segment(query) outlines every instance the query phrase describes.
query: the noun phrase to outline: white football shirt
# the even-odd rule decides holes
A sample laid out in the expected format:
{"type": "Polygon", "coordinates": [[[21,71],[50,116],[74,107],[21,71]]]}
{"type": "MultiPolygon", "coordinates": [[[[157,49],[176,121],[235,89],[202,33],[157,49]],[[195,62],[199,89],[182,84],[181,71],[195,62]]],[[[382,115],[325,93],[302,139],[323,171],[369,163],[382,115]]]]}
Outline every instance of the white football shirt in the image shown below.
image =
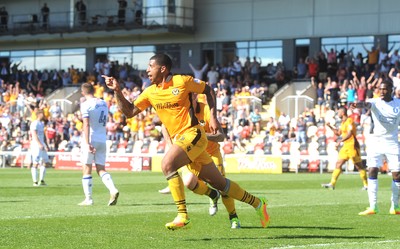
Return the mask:
{"type": "Polygon", "coordinates": [[[89,118],[89,124],[90,128],[89,141],[92,142],[106,142],[106,125],[108,114],[108,107],[105,101],[101,99],[95,98],[90,98],[81,104],[81,108],[82,118],[89,118]]]}
{"type": "MultiPolygon", "coordinates": [[[[43,122],[39,120],[36,120],[32,122],[30,126],[30,131],[36,131],[38,138],[41,143],[41,144],[45,145],[44,138],[45,138],[44,129],[44,124],[43,122]]],[[[32,140],[32,141],[35,146],[38,145],[34,142],[37,140],[32,140]]]]}

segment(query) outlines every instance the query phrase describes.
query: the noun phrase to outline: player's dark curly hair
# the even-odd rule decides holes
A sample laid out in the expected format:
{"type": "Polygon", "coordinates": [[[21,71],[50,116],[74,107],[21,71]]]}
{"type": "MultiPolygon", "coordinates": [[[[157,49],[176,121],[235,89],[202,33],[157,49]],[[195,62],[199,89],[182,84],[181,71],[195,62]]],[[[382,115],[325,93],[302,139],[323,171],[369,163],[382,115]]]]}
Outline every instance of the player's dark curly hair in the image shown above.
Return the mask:
{"type": "Polygon", "coordinates": [[[166,67],[168,71],[170,71],[172,67],[172,62],[171,58],[167,55],[162,53],[158,53],[151,57],[150,60],[155,60],[156,64],[161,66],[165,66],[166,67]]]}

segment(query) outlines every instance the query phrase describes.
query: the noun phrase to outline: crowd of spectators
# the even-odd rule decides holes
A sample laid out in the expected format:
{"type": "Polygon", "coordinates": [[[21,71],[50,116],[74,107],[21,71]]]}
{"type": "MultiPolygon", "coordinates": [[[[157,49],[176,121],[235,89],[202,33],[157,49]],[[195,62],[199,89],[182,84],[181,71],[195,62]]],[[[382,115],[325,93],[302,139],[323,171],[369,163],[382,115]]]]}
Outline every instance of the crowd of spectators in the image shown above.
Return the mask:
{"type": "MultiPolygon", "coordinates": [[[[243,65],[237,57],[225,66],[207,64],[196,68],[191,65],[193,75],[208,81],[216,91],[218,116],[226,137],[223,147],[224,153],[254,153],[260,150],[267,154],[274,152],[272,144],[278,142],[282,144],[292,141],[308,145],[318,139],[317,132],[319,125],[334,120],[334,112],[338,106],[364,100],[374,97],[374,90],[383,80],[392,80],[397,88],[400,81],[398,70],[399,59],[397,50],[391,54],[385,53],[381,49],[376,55],[376,64],[370,64],[374,59],[370,54],[366,60],[358,60],[351,56],[351,51],[338,53],[332,50],[326,54],[322,50],[316,57],[304,59],[305,71],[299,67],[293,71],[297,78],[309,79],[317,91],[316,108],[307,109],[298,117],[290,117],[283,112],[276,118],[270,117],[266,120],[261,117],[262,107],[255,107],[248,102],[251,96],[260,98],[265,105],[276,90],[271,83],[284,80],[284,63],[270,64],[261,69],[261,59],[247,57],[243,65]],[[261,70],[268,73],[262,75],[261,70]]],[[[147,110],[133,118],[127,119],[118,108],[113,93],[106,88],[102,76],[103,74],[117,78],[124,88],[123,92],[127,99],[134,101],[137,97],[150,83],[145,72],[137,72],[127,63],[121,65],[116,61],[101,60],[99,59],[92,70],[85,72],[72,66],[66,70],[23,70],[18,68],[19,63],[2,63],[0,70],[0,107],[0,140],[2,150],[11,150],[17,147],[29,149],[29,123],[36,119],[35,110],[43,109],[46,117],[46,136],[50,151],[67,151],[80,147],[82,124],[79,108],[73,113],[66,113],[56,102],[49,104],[44,97],[56,88],[72,84],[78,85],[82,82],[91,82],[95,88],[95,96],[103,99],[109,104],[109,114],[106,126],[111,151],[122,149],[132,151],[133,145],[139,141],[143,148],[141,152],[148,152],[150,142],[158,141],[157,152],[163,152],[165,148],[159,120],[152,110],[147,110]]],[[[362,125],[367,116],[362,109],[352,114],[357,122],[362,125]]],[[[278,147],[282,153],[282,146],[278,147]]]]}

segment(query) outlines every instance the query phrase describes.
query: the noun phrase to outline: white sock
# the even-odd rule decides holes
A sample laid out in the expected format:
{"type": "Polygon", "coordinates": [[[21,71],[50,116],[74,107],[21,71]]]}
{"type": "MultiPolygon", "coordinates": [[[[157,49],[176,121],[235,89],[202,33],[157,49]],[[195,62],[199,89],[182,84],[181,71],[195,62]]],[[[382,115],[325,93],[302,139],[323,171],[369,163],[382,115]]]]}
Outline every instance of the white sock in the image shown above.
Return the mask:
{"type": "Polygon", "coordinates": [[[392,184],[392,191],[391,202],[391,206],[392,208],[398,206],[399,202],[400,186],[400,182],[394,181],[393,179],[392,184]]]}
{"type": "Polygon", "coordinates": [[[37,182],[37,168],[35,167],[31,167],[31,173],[33,182],[37,182]]]}
{"type": "Polygon", "coordinates": [[[370,208],[372,209],[376,209],[377,207],[377,199],[378,183],[378,179],[372,179],[368,178],[368,193],[370,208]]]}
{"type": "Polygon", "coordinates": [[[40,181],[44,181],[44,179],[46,171],[46,167],[44,165],[40,165],[42,166],[39,166],[39,177],[40,181]]]}
{"type": "Polygon", "coordinates": [[[102,181],[104,184],[112,194],[118,192],[118,191],[115,186],[112,179],[110,174],[107,172],[103,172],[100,176],[102,180],[102,181]]]}
{"type": "Polygon", "coordinates": [[[82,184],[84,193],[87,200],[91,200],[92,198],[92,176],[90,175],[84,175],[82,179],[82,184]]]}

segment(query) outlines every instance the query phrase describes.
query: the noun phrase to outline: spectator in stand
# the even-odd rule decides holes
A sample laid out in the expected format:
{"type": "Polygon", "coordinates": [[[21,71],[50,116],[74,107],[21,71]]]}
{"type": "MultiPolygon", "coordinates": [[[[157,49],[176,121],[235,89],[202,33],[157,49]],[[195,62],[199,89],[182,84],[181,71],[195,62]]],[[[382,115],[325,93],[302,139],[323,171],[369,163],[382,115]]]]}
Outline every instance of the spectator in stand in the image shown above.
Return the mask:
{"type": "Polygon", "coordinates": [[[232,64],[233,66],[233,70],[237,79],[238,76],[242,76],[242,65],[240,60],[238,56],[235,56],[235,58],[232,64]]]}
{"type": "Polygon", "coordinates": [[[142,82],[142,86],[141,90],[144,91],[144,89],[145,89],[151,85],[151,82],[149,78],[148,77],[147,73],[143,72],[145,71],[140,71],[139,74],[140,79],[141,77],[142,82]]]}
{"type": "Polygon", "coordinates": [[[43,7],[41,8],[42,22],[42,27],[43,29],[47,29],[48,28],[49,16],[50,10],[47,5],[47,3],[44,3],[43,7]]]}
{"type": "Polygon", "coordinates": [[[314,77],[311,77],[311,82],[312,86],[316,89],[317,102],[316,104],[318,105],[319,109],[319,117],[323,116],[322,115],[322,110],[326,111],[325,110],[325,101],[326,103],[325,96],[325,88],[324,84],[320,80],[317,85],[314,77]]]}
{"type": "Polygon", "coordinates": [[[119,25],[123,25],[125,23],[126,19],[126,15],[127,1],[123,0],[118,0],[118,23],[119,25]]]}
{"type": "Polygon", "coordinates": [[[218,86],[219,77],[219,73],[215,70],[215,66],[211,66],[210,71],[207,72],[207,78],[208,82],[213,89],[217,88],[218,86]]]}
{"type": "Polygon", "coordinates": [[[56,149],[56,134],[57,136],[56,123],[54,122],[48,122],[47,127],[45,132],[46,134],[46,138],[48,146],[50,151],[55,151],[56,149]]]}
{"type": "Polygon", "coordinates": [[[285,112],[281,112],[281,114],[279,116],[278,121],[279,127],[282,131],[282,129],[287,129],[289,128],[290,120],[291,120],[289,116],[285,112]]]}
{"type": "Polygon", "coordinates": [[[86,6],[83,1],[84,0],[80,0],[75,4],[75,8],[78,14],[78,21],[81,26],[82,26],[86,25],[86,6]]]}
{"type": "Polygon", "coordinates": [[[81,143],[81,136],[80,132],[76,129],[75,130],[74,128],[73,133],[70,139],[70,143],[72,146],[73,147],[80,147],[81,143]]]}
{"type": "Polygon", "coordinates": [[[363,42],[362,45],[365,50],[368,54],[368,58],[369,72],[372,72],[374,69],[376,64],[378,63],[379,57],[380,48],[380,44],[378,43],[377,47],[373,46],[372,46],[371,50],[368,50],[363,42]]]}
{"type": "Polygon", "coordinates": [[[269,137],[269,142],[272,142],[274,139],[275,134],[278,129],[279,129],[279,125],[277,121],[272,117],[269,117],[269,118],[266,125],[266,131],[269,137]]]}
{"type": "Polygon", "coordinates": [[[307,126],[306,121],[303,115],[300,115],[298,119],[297,120],[297,142],[302,143],[307,143],[307,126]]]}
{"type": "Polygon", "coordinates": [[[255,131],[256,136],[260,134],[261,126],[261,119],[262,119],[258,108],[255,108],[253,112],[251,112],[249,117],[250,131],[250,135],[253,135],[255,131]]]}
{"type": "Polygon", "coordinates": [[[7,11],[5,7],[4,6],[0,8],[0,32],[7,32],[8,30],[8,24],[9,16],[7,11]]]}
{"type": "Polygon", "coordinates": [[[326,82],[328,69],[328,62],[327,60],[324,52],[320,51],[318,55],[318,67],[319,71],[318,76],[318,80],[322,82],[326,82]]]}
{"type": "Polygon", "coordinates": [[[326,88],[325,89],[325,93],[328,94],[329,94],[329,109],[332,110],[336,111],[339,106],[340,96],[340,89],[336,81],[331,81],[329,77],[328,78],[328,84],[326,88]]]}
{"type": "Polygon", "coordinates": [[[253,61],[249,64],[247,68],[248,72],[250,72],[251,78],[254,80],[258,80],[260,79],[259,75],[262,62],[261,59],[261,57],[259,57],[259,61],[258,62],[256,56],[254,56],[253,59],[253,61]]]}
{"type": "Polygon", "coordinates": [[[51,118],[56,119],[62,117],[63,113],[58,101],[53,101],[53,103],[50,108],[49,111],[51,115],[51,118]]]}
{"type": "Polygon", "coordinates": [[[346,103],[348,107],[352,104],[356,102],[356,83],[352,80],[345,80],[344,84],[343,85],[343,90],[345,90],[347,94],[345,95],[347,96],[346,103]]]}
{"type": "Polygon", "coordinates": [[[307,74],[307,66],[304,62],[304,59],[303,58],[299,58],[299,60],[297,64],[297,78],[300,79],[304,79],[307,74]]]}
{"type": "Polygon", "coordinates": [[[398,63],[400,59],[399,50],[397,49],[395,50],[394,50],[393,54],[391,54],[389,58],[391,68],[392,67],[393,67],[397,66],[397,62],[398,63]]]}
{"type": "Polygon", "coordinates": [[[319,70],[317,61],[312,57],[307,57],[305,63],[307,64],[308,70],[307,74],[308,78],[311,77],[317,78],[319,70]]]}
{"type": "Polygon", "coordinates": [[[195,79],[196,78],[202,80],[204,79],[204,74],[206,71],[208,67],[208,63],[204,64],[202,68],[200,65],[196,68],[190,63],[189,62],[189,67],[190,67],[193,73],[195,79]]]}

